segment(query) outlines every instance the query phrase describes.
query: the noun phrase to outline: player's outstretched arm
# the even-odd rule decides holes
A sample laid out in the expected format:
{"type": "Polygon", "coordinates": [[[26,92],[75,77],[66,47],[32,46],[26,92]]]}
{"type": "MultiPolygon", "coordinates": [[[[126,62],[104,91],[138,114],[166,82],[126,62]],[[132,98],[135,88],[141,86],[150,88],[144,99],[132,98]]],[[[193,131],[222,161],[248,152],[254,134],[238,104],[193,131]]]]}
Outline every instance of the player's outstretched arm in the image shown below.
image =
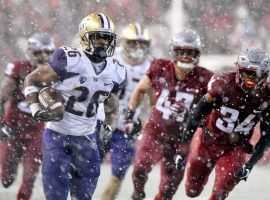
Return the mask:
{"type": "Polygon", "coordinates": [[[13,78],[6,77],[2,83],[1,85],[0,94],[0,116],[2,117],[4,114],[4,105],[7,100],[14,97],[14,91],[18,88],[16,80],[12,79],[13,78]]]}
{"type": "Polygon", "coordinates": [[[146,75],[144,75],[135,88],[132,93],[129,102],[128,107],[130,110],[135,111],[136,109],[141,103],[143,101],[144,95],[152,89],[152,86],[149,77],[146,75]]]}
{"type": "Polygon", "coordinates": [[[18,87],[16,80],[12,79],[14,78],[6,77],[2,84],[1,83],[0,98],[0,140],[8,140],[12,139],[13,136],[12,135],[13,131],[12,127],[8,126],[5,121],[4,117],[5,113],[4,104],[10,99],[14,97],[14,92],[18,87]]]}
{"type": "Polygon", "coordinates": [[[112,130],[114,130],[116,129],[119,122],[119,100],[117,94],[113,93],[111,93],[109,97],[105,100],[104,105],[105,118],[104,123],[107,125],[111,126],[112,130]]]}
{"type": "Polygon", "coordinates": [[[201,119],[210,113],[213,108],[215,100],[215,99],[211,97],[209,93],[207,93],[207,94],[203,96],[196,106],[191,110],[187,119],[186,126],[183,135],[182,139],[182,143],[189,143],[191,140],[196,130],[201,119]]]}
{"type": "Polygon", "coordinates": [[[99,132],[99,136],[104,145],[108,145],[106,144],[110,141],[112,134],[112,132],[116,129],[119,122],[119,100],[117,94],[113,93],[111,93],[108,98],[104,101],[104,105],[105,119],[103,123],[99,132]]]}
{"type": "Polygon", "coordinates": [[[46,65],[38,68],[32,72],[25,78],[24,85],[24,94],[31,110],[32,114],[32,115],[35,119],[37,117],[37,113],[42,113],[39,111],[43,111],[39,105],[38,94],[41,88],[51,85],[59,80],[58,74],[48,65],[46,65]]]}
{"type": "Polygon", "coordinates": [[[261,159],[264,154],[264,153],[270,145],[270,118],[269,114],[270,112],[269,111],[263,113],[260,122],[261,136],[259,140],[256,144],[253,151],[252,155],[245,165],[244,165],[235,173],[235,177],[239,179],[240,180],[246,180],[250,172],[257,162],[261,159]]]}

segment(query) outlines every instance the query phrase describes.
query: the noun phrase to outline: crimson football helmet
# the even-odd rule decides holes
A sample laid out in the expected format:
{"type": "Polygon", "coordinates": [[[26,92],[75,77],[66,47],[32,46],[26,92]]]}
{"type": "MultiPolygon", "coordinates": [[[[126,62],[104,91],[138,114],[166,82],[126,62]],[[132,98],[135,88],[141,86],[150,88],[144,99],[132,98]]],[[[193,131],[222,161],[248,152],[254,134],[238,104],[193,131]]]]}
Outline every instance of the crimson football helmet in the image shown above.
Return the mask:
{"type": "Polygon", "coordinates": [[[194,31],[192,30],[186,29],[181,32],[177,33],[171,40],[170,49],[172,55],[175,63],[178,67],[187,69],[194,68],[196,64],[198,64],[202,49],[202,44],[200,36],[194,31]]]}
{"type": "Polygon", "coordinates": [[[237,68],[236,80],[237,84],[239,84],[241,88],[247,91],[250,90],[257,90],[261,88],[264,85],[269,74],[269,67],[270,59],[266,52],[265,52],[260,49],[247,49],[244,51],[239,55],[235,65],[237,68]]]}
{"type": "Polygon", "coordinates": [[[55,45],[52,37],[42,33],[35,33],[28,39],[27,44],[26,57],[30,62],[32,65],[45,64],[48,62],[49,58],[49,56],[53,53],[55,49],[55,45]]]}
{"type": "Polygon", "coordinates": [[[143,62],[146,58],[149,53],[150,43],[150,39],[148,29],[143,26],[139,23],[130,23],[123,28],[121,36],[121,41],[120,45],[123,50],[123,51],[128,58],[129,59],[133,62],[137,64],[139,64],[143,62]]]}
{"type": "Polygon", "coordinates": [[[113,21],[106,15],[102,13],[93,13],[83,18],[83,19],[79,25],[79,29],[78,33],[80,41],[80,43],[85,52],[89,54],[92,61],[97,62],[95,63],[102,62],[106,57],[110,56],[109,57],[113,56],[116,45],[116,40],[115,27],[113,21]]]}

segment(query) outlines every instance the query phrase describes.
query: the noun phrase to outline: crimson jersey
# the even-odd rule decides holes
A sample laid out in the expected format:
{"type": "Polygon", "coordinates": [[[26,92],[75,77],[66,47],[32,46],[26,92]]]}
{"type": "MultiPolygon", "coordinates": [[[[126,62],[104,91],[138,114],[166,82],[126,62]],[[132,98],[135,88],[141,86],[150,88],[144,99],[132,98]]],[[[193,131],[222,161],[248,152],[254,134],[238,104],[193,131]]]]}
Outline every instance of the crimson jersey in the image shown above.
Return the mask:
{"type": "Polygon", "coordinates": [[[244,91],[236,82],[236,72],[226,72],[213,76],[208,85],[208,92],[212,97],[216,98],[216,109],[213,109],[210,115],[206,119],[206,126],[212,133],[205,131],[203,136],[204,142],[211,143],[218,145],[229,145],[233,144],[238,145],[243,145],[248,144],[248,141],[252,135],[253,129],[256,124],[260,119],[261,113],[268,110],[268,103],[270,96],[269,89],[266,87],[260,90],[257,94],[253,95],[244,92],[244,91]]]}
{"type": "Polygon", "coordinates": [[[159,59],[154,59],[151,64],[146,74],[150,79],[152,87],[154,91],[154,105],[152,113],[148,123],[146,126],[146,130],[153,131],[158,134],[163,135],[167,135],[169,134],[172,139],[174,135],[178,138],[182,131],[183,123],[187,116],[187,112],[193,105],[197,103],[200,99],[207,91],[207,84],[213,74],[212,72],[202,67],[196,66],[193,71],[188,74],[184,80],[180,81],[176,79],[175,74],[175,70],[174,65],[171,61],[167,60],[159,59]],[[176,104],[181,106],[181,111],[178,115],[174,115],[171,108],[176,104]]]}
{"type": "Polygon", "coordinates": [[[35,68],[35,67],[31,65],[29,61],[16,61],[12,63],[8,63],[8,64],[5,70],[5,75],[10,78],[16,81],[17,86],[17,90],[14,93],[14,98],[8,102],[7,107],[5,113],[5,119],[7,122],[15,124],[24,127],[34,126],[38,123],[32,118],[30,110],[23,94],[23,86],[24,80],[28,74],[32,72],[35,68]]]}

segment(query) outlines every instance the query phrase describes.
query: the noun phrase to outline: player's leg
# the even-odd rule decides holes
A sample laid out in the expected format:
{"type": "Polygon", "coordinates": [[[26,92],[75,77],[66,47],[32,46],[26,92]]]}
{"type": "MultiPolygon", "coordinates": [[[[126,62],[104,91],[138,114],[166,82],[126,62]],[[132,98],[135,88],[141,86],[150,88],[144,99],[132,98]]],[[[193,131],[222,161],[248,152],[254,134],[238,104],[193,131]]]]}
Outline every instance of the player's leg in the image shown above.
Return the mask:
{"type": "Polygon", "coordinates": [[[156,139],[155,135],[156,134],[145,131],[141,140],[137,140],[133,171],[132,176],[134,191],[132,195],[132,199],[134,200],[138,200],[143,199],[145,195],[144,190],[145,183],[146,183],[148,178],[148,174],[152,169],[153,165],[159,161],[163,155],[163,151],[160,147],[160,145],[156,139]]]}
{"type": "Polygon", "coordinates": [[[230,191],[232,191],[235,186],[238,182],[234,175],[239,168],[245,163],[246,153],[241,149],[235,149],[226,153],[220,158],[218,160],[216,164],[216,176],[211,196],[210,200],[214,200],[225,199],[228,195],[230,191]]]}
{"type": "Polygon", "coordinates": [[[192,140],[186,168],[187,170],[186,177],[187,175],[185,187],[187,196],[190,197],[195,197],[199,196],[202,191],[208,180],[208,178],[214,167],[215,163],[215,158],[208,148],[201,142],[202,130],[198,128],[192,140]]]}
{"type": "Polygon", "coordinates": [[[47,128],[43,136],[42,149],[43,158],[42,165],[42,175],[43,189],[47,200],[60,200],[67,199],[69,188],[70,181],[69,180],[69,175],[71,172],[71,158],[69,148],[69,140],[68,142],[67,137],[61,134],[53,131],[47,128]]]}
{"type": "Polygon", "coordinates": [[[180,170],[181,169],[176,169],[174,161],[174,157],[176,150],[176,148],[172,147],[175,145],[168,145],[164,150],[164,156],[161,163],[161,179],[159,187],[159,193],[155,196],[155,200],[171,200],[184,176],[184,169],[180,170]]]}
{"type": "Polygon", "coordinates": [[[101,163],[98,149],[96,139],[96,133],[90,135],[84,136],[71,136],[70,138],[72,142],[71,155],[71,160],[72,170],[70,183],[71,183],[70,187],[70,191],[71,197],[80,200],[89,200],[91,199],[97,184],[98,178],[100,174],[100,163],[101,163]]]}
{"type": "Polygon", "coordinates": [[[25,133],[22,134],[31,138],[26,139],[25,148],[23,156],[23,180],[20,187],[17,197],[18,200],[29,200],[31,196],[35,180],[41,163],[42,155],[41,150],[41,146],[43,130],[43,126],[39,126],[34,130],[25,130],[25,133]]]}
{"type": "Polygon", "coordinates": [[[105,188],[105,189],[102,195],[102,200],[111,200],[115,199],[120,189],[122,181],[124,178],[129,166],[132,164],[135,150],[134,149],[134,140],[130,138],[126,138],[122,132],[118,130],[117,130],[113,132],[111,150],[112,173],[112,175],[110,178],[109,182],[105,188]]]}
{"type": "Polygon", "coordinates": [[[2,185],[6,188],[10,186],[16,178],[18,165],[21,159],[23,152],[23,142],[18,131],[17,131],[13,133],[15,137],[15,138],[10,141],[3,141],[0,143],[1,147],[1,174],[1,179],[2,185]]]}

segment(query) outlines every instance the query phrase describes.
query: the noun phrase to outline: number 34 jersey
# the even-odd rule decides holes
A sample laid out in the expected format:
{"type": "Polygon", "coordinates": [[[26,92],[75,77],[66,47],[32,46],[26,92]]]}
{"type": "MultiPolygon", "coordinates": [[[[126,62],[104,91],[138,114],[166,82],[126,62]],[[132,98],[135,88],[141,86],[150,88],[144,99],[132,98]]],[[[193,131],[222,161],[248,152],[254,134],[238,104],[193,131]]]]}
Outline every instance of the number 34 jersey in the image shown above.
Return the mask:
{"type": "Polygon", "coordinates": [[[87,135],[93,133],[95,129],[96,123],[97,108],[100,103],[104,102],[111,92],[119,92],[117,91],[126,85],[126,68],[118,62],[109,57],[105,60],[104,64],[97,67],[94,66],[82,49],[75,49],[67,47],[62,47],[55,51],[50,60],[49,64],[58,75],[60,80],[53,86],[59,91],[60,91],[65,100],[65,109],[64,118],[58,122],[49,122],[46,127],[58,132],[69,135],[87,135]]]}
{"type": "Polygon", "coordinates": [[[206,128],[210,131],[204,131],[203,140],[206,143],[216,145],[218,146],[223,145],[240,145],[244,147],[249,144],[247,143],[252,135],[254,127],[260,119],[262,112],[269,112],[268,104],[269,104],[270,95],[268,87],[264,87],[255,94],[251,95],[251,94],[245,92],[236,82],[236,72],[222,72],[224,73],[217,74],[213,76],[208,85],[208,93],[213,97],[217,99],[216,107],[206,119],[206,128]]]}
{"type": "Polygon", "coordinates": [[[153,60],[147,73],[154,91],[154,100],[155,104],[149,121],[146,127],[146,131],[154,131],[154,134],[158,134],[163,137],[161,139],[166,139],[167,136],[173,140],[173,138],[177,138],[181,135],[182,131],[183,124],[191,107],[198,102],[203,95],[207,92],[207,84],[213,74],[212,72],[204,68],[197,66],[190,73],[186,75],[185,79],[180,81],[176,79],[175,75],[175,71],[174,64],[167,60],[160,60],[153,60]]]}

